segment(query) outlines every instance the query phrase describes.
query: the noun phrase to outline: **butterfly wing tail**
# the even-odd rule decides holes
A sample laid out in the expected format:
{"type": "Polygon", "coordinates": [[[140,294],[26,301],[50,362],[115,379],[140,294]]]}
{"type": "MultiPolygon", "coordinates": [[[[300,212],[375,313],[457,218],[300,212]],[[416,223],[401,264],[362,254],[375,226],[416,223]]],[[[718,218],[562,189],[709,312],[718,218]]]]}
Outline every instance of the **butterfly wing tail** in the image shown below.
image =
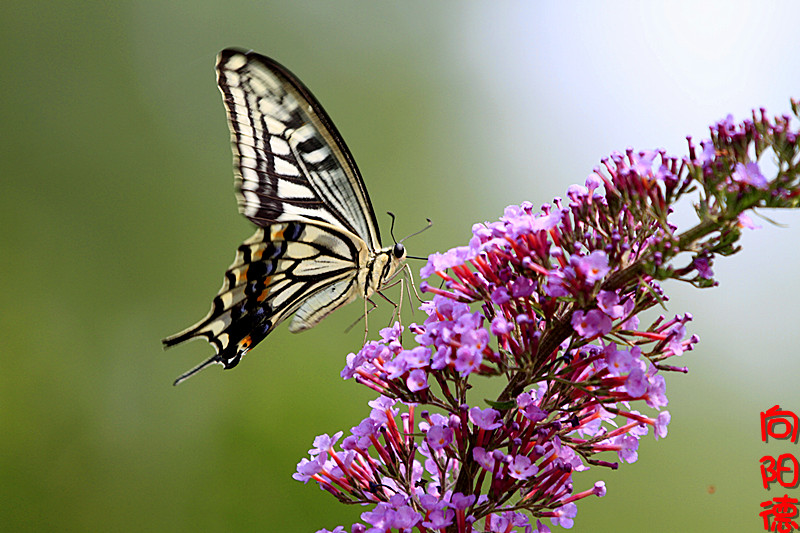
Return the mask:
{"type": "Polygon", "coordinates": [[[203,321],[197,324],[180,332],[162,339],[162,343],[165,349],[184,342],[196,337],[201,336],[198,332],[198,327],[202,325],[203,321]]]}
{"type": "Polygon", "coordinates": [[[266,300],[272,279],[279,276],[277,270],[285,242],[272,240],[276,231],[260,229],[239,247],[234,262],[226,271],[222,287],[212,303],[211,310],[202,320],[186,329],[162,340],[165,349],[195,338],[204,338],[214,347],[215,355],[200,365],[182,375],[176,380],[176,384],[214,363],[222,364],[227,370],[237,365],[245,353],[263,339],[284,317],[283,313],[275,311],[270,301],[266,300]]]}
{"type": "Polygon", "coordinates": [[[217,354],[199,365],[179,376],[173,383],[174,386],[176,386],[190,377],[212,364],[221,363],[217,354]]]}

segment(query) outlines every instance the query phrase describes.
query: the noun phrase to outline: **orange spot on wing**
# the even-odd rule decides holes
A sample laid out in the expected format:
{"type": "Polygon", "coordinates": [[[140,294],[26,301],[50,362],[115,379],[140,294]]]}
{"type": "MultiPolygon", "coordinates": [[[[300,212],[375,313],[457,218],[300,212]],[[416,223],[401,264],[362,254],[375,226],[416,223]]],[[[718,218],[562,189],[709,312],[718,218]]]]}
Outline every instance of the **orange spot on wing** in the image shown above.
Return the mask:
{"type": "Polygon", "coordinates": [[[251,337],[248,335],[241,340],[239,341],[238,346],[239,351],[246,350],[247,350],[251,347],[252,341],[251,337]]]}
{"type": "Polygon", "coordinates": [[[282,228],[271,232],[271,240],[275,241],[279,240],[283,240],[284,236],[284,232],[286,228],[282,228]]]}
{"type": "Polygon", "coordinates": [[[247,273],[249,266],[245,264],[244,268],[240,269],[236,274],[236,278],[237,284],[241,284],[247,280],[247,273]]]}
{"type": "Polygon", "coordinates": [[[257,301],[262,302],[268,297],[270,292],[269,287],[272,278],[271,276],[267,276],[264,280],[264,284],[267,286],[262,290],[262,293],[257,297],[257,301]]]}

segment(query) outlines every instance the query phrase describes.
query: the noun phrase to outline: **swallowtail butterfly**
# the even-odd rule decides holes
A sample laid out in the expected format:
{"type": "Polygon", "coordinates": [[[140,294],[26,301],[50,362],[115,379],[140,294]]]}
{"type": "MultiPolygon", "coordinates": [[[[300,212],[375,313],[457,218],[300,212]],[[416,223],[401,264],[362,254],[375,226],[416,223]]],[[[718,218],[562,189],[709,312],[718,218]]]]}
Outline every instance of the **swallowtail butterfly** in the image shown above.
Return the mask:
{"type": "Polygon", "coordinates": [[[295,333],[312,327],[333,311],[361,296],[367,300],[398,272],[407,254],[401,243],[382,249],[376,218],[364,184],[350,152],[325,111],[307,88],[287,69],[271,59],[256,53],[227,49],[218,54],[216,67],[218,84],[226,108],[234,158],[235,187],[240,211],[258,227],[257,232],[239,247],[234,262],[225,273],[224,282],[207,316],[195,325],[162,341],[168,347],[196,337],[203,337],[215,348],[216,355],[176,379],[175,385],[214,362],[227,369],[236,366],[244,354],[266,337],[274,328],[294,313],[288,329],[295,333]]]}

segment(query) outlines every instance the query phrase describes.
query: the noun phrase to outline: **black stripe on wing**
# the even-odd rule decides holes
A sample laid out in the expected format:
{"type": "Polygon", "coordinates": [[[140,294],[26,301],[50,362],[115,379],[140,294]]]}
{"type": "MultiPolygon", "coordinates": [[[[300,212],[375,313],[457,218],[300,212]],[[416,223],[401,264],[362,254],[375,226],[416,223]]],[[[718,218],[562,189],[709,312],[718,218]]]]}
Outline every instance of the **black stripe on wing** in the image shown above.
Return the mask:
{"type": "Polygon", "coordinates": [[[326,112],[306,87],[287,69],[271,59],[252,52],[225,50],[219,54],[217,63],[218,81],[228,115],[233,147],[238,201],[243,214],[260,226],[302,218],[318,220],[342,227],[359,236],[373,251],[380,248],[379,230],[367,191],[352,156],[326,112]]]}
{"type": "Polygon", "coordinates": [[[335,287],[326,306],[332,310],[350,301],[358,294],[356,285],[358,266],[366,252],[366,244],[349,234],[327,224],[319,224],[309,221],[277,224],[260,229],[239,247],[234,262],[226,271],[222,287],[212,303],[211,310],[205,318],[186,330],[163,340],[167,347],[198,337],[204,338],[214,347],[216,354],[204,363],[178,378],[176,384],[212,363],[222,364],[226,369],[236,366],[244,354],[260,342],[279,324],[300,308],[303,303],[321,291],[335,287]]]}

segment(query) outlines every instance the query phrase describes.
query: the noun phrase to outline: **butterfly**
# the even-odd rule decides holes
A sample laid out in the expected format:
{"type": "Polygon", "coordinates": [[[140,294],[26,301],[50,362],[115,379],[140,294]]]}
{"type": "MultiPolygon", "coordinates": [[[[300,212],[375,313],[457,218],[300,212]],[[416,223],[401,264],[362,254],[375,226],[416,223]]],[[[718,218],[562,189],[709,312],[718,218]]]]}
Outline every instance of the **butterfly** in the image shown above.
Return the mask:
{"type": "Polygon", "coordinates": [[[326,112],[300,80],[278,62],[256,53],[227,49],[218,54],[216,66],[217,79],[227,113],[233,153],[236,194],[240,212],[258,227],[257,231],[238,248],[234,262],[225,272],[224,281],[207,316],[191,327],[162,341],[167,348],[196,337],[204,338],[213,346],[216,355],[175,379],[177,384],[212,364],[221,364],[226,370],[237,365],[243,356],[292,314],[289,330],[294,333],[313,327],[332,312],[360,296],[366,300],[381,289],[403,268],[406,252],[402,242],[382,248],[376,218],[365,186],[352,156],[326,112]]]}

